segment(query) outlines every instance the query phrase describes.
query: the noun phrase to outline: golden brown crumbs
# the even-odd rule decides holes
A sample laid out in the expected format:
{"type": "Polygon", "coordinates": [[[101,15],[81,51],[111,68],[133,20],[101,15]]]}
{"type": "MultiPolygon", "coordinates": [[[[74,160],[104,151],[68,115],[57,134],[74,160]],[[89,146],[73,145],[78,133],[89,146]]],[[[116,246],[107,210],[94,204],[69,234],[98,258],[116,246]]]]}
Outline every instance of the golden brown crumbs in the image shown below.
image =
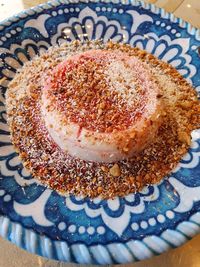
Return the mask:
{"type": "MultiPolygon", "coordinates": [[[[141,189],[148,184],[153,184],[158,182],[174,168],[189,148],[191,141],[191,131],[200,126],[200,107],[196,92],[186,80],[173,68],[168,64],[137,48],[132,48],[128,45],[116,44],[110,42],[106,44],[97,41],[84,44],[76,42],[51,48],[44,54],[35,58],[31,61],[25,64],[25,67],[21,69],[10,84],[6,96],[8,120],[10,126],[12,142],[23,161],[24,166],[28,168],[34,177],[49,187],[63,194],[71,194],[88,196],[93,198],[99,195],[104,198],[112,198],[116,196],[123,196],[141,189]],[[157,97],[162,98],[163,104],[163,120],[154,143],[149,145],[141,154],[137,155],[130,159],[121,161],[114,164],[108,164],[89,162],[74,158],[60,150],[49,135],[42,120],[40,112],[40,101],[41,87],[45,78],[51,71],[56,66],[70,55],[91,49],[119,50],[135,56],[146,62],[151,66],[152,73],[160,87],[162,92],[157,97]]],[[[100,103],[98,110],[99,117],[103,114],[104,108],[104,103],[100,103]]]]}
{"type": "Polygon", "coordinates": [[[115,163],[110,169],[109,171],[112,176],[117,177],[121,175],[121,173],[119,165],[115,163]]]}

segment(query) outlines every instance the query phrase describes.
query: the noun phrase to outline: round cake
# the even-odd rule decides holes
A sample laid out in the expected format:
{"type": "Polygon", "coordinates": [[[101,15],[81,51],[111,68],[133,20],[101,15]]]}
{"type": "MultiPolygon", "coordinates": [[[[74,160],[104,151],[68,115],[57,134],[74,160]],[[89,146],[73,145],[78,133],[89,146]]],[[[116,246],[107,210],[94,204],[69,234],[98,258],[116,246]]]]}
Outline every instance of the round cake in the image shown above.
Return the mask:
{"type": "Polygon", "coordinates": [[[135,57],[129,56],[125,53],[117,51],[94,50],[90,50],[68,58],[57,66],[52,72],[42,90],[41,104],[42,114],[48,131],[53,139],[60,148],[71,155],[87,161],[102,162],[108,163],[117,161],[128,158],[142,151],[155,137],[159,124],[161,112],[159,94],[159,87],[156,81],[152,76],[148,66],[135,57]]]}
{"type": "Polygon", "coordinates": [[[94,41],[83,43],[75,42],[51,48],[24,65],[10,83],[6,95],[7,114],[10,127],[12,141],[25,166],[37,180],[62,194],[72,194],[93,197],[100,196],[104,198],[111,198],[117,196],[123,196],[142,189],[145,185],[154,184],[170,173],[188,149],[191,143],[191,131],[200,125],[200,107],[196,92],[191,86],[174,68],[142,50],[125,45],[109,42],[105,44],[99,41],[94,41]]]}

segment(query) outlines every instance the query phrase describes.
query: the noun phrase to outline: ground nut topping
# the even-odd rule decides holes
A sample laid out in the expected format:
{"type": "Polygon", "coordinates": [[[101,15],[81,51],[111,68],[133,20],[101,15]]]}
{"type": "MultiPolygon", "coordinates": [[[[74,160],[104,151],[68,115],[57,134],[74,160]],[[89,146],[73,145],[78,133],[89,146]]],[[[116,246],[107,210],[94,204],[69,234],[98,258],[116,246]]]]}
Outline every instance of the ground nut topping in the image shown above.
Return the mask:
{"type": "Polygon", "coordinates": [[[104,44],[94,41],[83,44],[77,42],[50,48],[48,51],[29,62],[19,71],[9,85],[6,96],[7,112],[12,141],[24,164],[30,171],[34,177],[49,187],[63,194],[71,194],[88,196],[92,198],[98,196],[105,198],[111,198],[117,196],[124,196],[131,192],[136,192],[146,185],[158,182],[174,168],[188,149],[191,142],[191,131],[200,127],[200,105],[195,91],[179,73],[168,64],[161,61],[144,51],[125,45],[115,44],[111,42],[104,44]],[[160,108],[152,115],[144,129],[139,135],[135,130],[121,136],[117,140],[122,154],[126,155],[135,144],[143,146],[142,140],[146,138],[147,129],[155,129],[153,139],[138,153],[117,162],[107,163],[87,161],[71,155],[60,147],[50,133],[54,126],[53,122],[46,126],[42,109],[44,94],[48,94],[49,107],[45,106],[45,111],[52,112],[56,111],[63,116],[63,125],[74,122],[80,126],[79,133],[81,137],[82,128],[91,131],[109,134],[117,133],[130,127],[149,110],[147,104],[150,95],[146,93],[148,87],[151,92],[155,102],[161,108],[162,112],[158,112],[160,108]],[[127,71],[127,60],[119,60],[121,52],[126,55],[126,59],[130,59],[130,63],[143,71],[139,77],[130,75],[127,71]],[[87,52],[85,56],[90,57],[90,50],[96,51],[96,60],[84,58],[80,59],[79,54],[87,52]],[[76,55],[78,60],[62,67],[57,67],[76,55]],[[103,51],[104,57],[99,56],[98,50],[103,51]],[[52,91],[48,89],[47,82],[51,84],[52,91]]]}
{"type": "Polygon", "coordinates": [[[120,168],[118,164],[114,164],[110,169],[111,170],[109,170],[111,175],[115,177],[121,176],[120,175],[121,173],[120,168]]]}

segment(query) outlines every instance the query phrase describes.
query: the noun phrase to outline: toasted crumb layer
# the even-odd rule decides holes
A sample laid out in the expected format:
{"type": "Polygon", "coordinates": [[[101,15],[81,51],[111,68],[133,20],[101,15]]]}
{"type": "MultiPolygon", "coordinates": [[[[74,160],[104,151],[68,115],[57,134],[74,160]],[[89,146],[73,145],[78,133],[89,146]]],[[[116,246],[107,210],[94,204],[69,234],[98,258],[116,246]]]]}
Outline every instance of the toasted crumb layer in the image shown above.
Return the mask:
{"type": "Polygon", "coordinates": [[[26,63],[9,85],[6,97],[8,120],[10,127],[12,141],[24,164],[31,172],[33,176],[49,187],[58,191],[63,194],[71,194],[88,196],[92,198],[100,195],[102,198],[111,198],[117,196],[123,196],[129,193],[138,191],[148,184],[153,184],[158,182],[174,168],[189,148],[191,141],[191,131],[200,126],[200,107],[195,90],[191,86],[177,71],[168,64],[161,61],[146,52],[136,48],[132,48],[128,45],[116,44],[111,42],[104,44],[98,41],[91,41],[86,44],[82,44],[76,41],[72,43],[50,48],[47,52],[26,63]],[[156,80],[160,88],[160,93],[156,96],[162,100],[163,108],[162,124],[159,128],[157,136],[153,143],[149,144],[140,154],[129,159],[110,164],[88,162],[72,157],[68,154],[63,152],[55,143],[50,136],[41,117],[40,105],[41,101],[41,91],[46,77],[50,75],[52,69],[72,55],[92,49],[102,49],[106,51],[118,50],[128,54],[126,55],[136,57],[147,64],[151,70],[152,77],[156,80]]]}

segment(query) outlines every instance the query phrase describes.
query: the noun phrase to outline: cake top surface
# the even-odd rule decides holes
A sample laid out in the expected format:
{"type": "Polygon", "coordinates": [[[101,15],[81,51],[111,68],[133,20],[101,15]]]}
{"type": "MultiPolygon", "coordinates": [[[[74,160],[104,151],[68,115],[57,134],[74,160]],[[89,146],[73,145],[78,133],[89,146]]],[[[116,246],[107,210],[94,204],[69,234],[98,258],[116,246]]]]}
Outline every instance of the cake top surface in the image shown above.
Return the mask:
{"type": "Polygon", "coordinates": [[[131,57],[127,54],[119,51],[93,50],[83,52],[70,57],[60,64],[53,70],[44,87],[44,93],[49,102],[49,109],[58,109],[64,116],[63,123],[74,122],[89,130],[95,130],[101,132],[111,132],[115,130],[125,130],[137,121],[146,111],[148,102],[148,111],[153,110],[158,92],[157,84],[152,80],[151,73],[147,66],[141,61],[135,57],[131,57]],[[147,100],[151,95],[151,101],[147,100]]]}

